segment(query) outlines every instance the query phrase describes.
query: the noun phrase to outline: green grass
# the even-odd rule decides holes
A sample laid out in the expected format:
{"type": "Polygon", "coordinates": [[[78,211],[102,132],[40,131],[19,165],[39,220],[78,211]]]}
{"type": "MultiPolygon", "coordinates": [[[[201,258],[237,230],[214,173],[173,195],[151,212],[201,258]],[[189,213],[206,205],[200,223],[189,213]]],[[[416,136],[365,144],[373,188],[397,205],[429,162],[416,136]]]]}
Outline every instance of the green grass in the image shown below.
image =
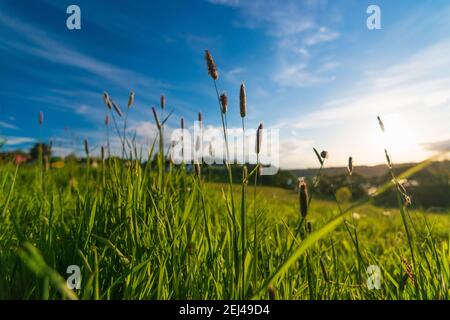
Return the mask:
{"type": "MultiPolygon", "coordinates": [[[[364,203],[354,209],[356,219],[352,219],[351,211],[345,216],[346,220],[331,224],[341,213],[339,209],[351,205],[313,199],[307,217],[315,230],[311,235],[298,228],[300,220],[297,194],[292,191],[267,187],[257,187],[258,241],[254,246],[254,214],[253,187],[246,187],[246,236],[243,248],[240,227],[240,201],[234,200],[237,212],[233,213],[227,184],[209,184],[180,168],[165,173],[162,182],[158,168],[144,167],[134,164],[124,167],[117,162],[108,160],[98,168],[75,166],[44,171],[41,184],[35,168],[25,167],[16,168],[10,164],[0,165],[0,298],[43,299],[77,298],[88,299],[208,299],[268,298],[266,287],[272,282],[278,299],[448,299],[450,291],[449,213],[434,214],[411,211],[406,213],[412,242],[410,248],[399,208],[383,209],[364,203]],[[79,265],[82,273],[81,289],[72,291],[65,286],[66,270],[69,265],[79,265]],[[368,265],[377,265],[382,271],[381,290],[368,290],[366,283],[368,265]],[[414,283],[408,276],[402,258],[413,268],[414,283]],[[415,254],[415,263],[413,267],[411,253],[415,254]],[[242,248],[247,251],[243,262],[242,248]],[[359,246],[354,245],[356,233],[359,246]]],[[[236,186],[233,190],[235,199],[240,199],[241,189],[236,186]]]]}
{"type": "MultiPolygon", "coordinates": [[[[299,196],[295,192],[273,188],[258,187],[258,163],[247,177],[236,177],[228,161],[228,143],[225,162],[228,175],[228,184],[210,184],[202,179],[200,163],[196,167],[196,173],[188,173],[184,165],[164,170],[165,152],[153,157],[154,145],[164,148],[164,123],[171,116],[152,110],[159,134],[145,160],[138,156],[136,141],[127,137],[126,119],[118,126],[115,115],[122,120],[118,106],[105,93],[104,100],[109,110],[127,162],[109,157],[97,167],[89,165],[89,143],[85,142],[87,160],[84,165],[69,164],[63,169],[47,169],[41,150],[36,165],[16,167],[9,163],[0,163],[0,299],[255,299],[268,298],[268,288],[276,299],[449,299],[450,283],[449,212],[438,214],[418,212],[406,205],[407,195],[398,182],[427,167],[435,157],[413,167],[396,178],[391,168],[392,180],[379,187],[376,194],[351,203],[321,201],[314,193],[315,185],[309,185],[309,197],[300,198],[306,217],[300,217],[299,196]],[[398,209],[381,209],[371,205],[372,199],[391,188],[398,189],[398,209]],[[65,284],[67,267],[77,265],[81,268],[81,289],[70,290],[65,284]],[[381,289],[370,289],[366,270],[371,266],[377,266],[381,273],[381,289]]],[[[217,84],[217,70],[211,56],[207,53],[208,69],[214,81],[225,143],[227,139],[227,115],[220,99],[217,84]]],[[[242,85],[240,97],[242,124],[245,128],[245,93],[242,85]]],[[[315,180],[318,184],[326,160],[316,151],[321,166],[315,180]]],[[[109,132],[107,146],[109,155],[109,132]]]]}

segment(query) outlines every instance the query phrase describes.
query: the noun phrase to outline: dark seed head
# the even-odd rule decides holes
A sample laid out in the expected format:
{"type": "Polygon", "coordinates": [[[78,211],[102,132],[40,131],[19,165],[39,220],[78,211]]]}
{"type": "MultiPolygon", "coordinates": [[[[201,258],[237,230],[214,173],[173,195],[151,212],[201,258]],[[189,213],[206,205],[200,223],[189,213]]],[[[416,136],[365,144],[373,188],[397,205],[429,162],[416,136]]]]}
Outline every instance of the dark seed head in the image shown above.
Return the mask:
{"type": "Polygon", "coordinates": [[[160,105],[162,110],[166,109],[165,108],[165,96],[163,95],[161,95],[160,100],[160,105]]]}
{"type": "Polygon", "coordinates": [[[195,172],[198,177],[201,177],[201,165],[199,163],[195,163],[194,165],[195,169],[195,172]]]}
{"type": "Polygon", "coordinates": [[[212,78],[213,80],[217,80],[219,76],[219,75],[216,64],[215,63],[209,50],[205,50],[205,58],[207,65],[208,73],[212,78]]]}
{"type": "Polygon", "coordinates": [[[350,156],[348,160],[348,172],[351,177],[353,170],[353,160],[351,156],[350,156]]]}
{"type": "Polygon", "coordinates": [[[379,124],[380,127],[383,132],[385,131],[384,123],[382,121],[380,117],[381,116],[377,116],[377,117],[379,124]]]}
{"type": "Polygon", "coordinates": [[[108,108],[109,109],[111,110],[112,108],[112,106],[109,95],[106,91],[103,94],[103,100],[105,104],[108,108]]]}
{"type": "Polygon", "coordinates": [[[272,284],[269,284],[268,289],[268,293],[270,301],[271,300],[276,300],[276,291],[272,284]]]}
{"type": "Polygon", "coordinates": [[[223,93],[220,95],[221,109],[222,113],[226,114],[225,113],[227,112],[228,104],[228,98],[226,94],[227,93],[223,93]]]}
{"type": "Polygon", "coordinates": [[[256,143],[256,153],[259,154],[261,150],[262,141],[263,129],[263,123],[260,123],[257,130],[256,143]]]}
{"type": "Polygon", "coordinates": [[[300,212],[303,218],[304,218],[307,216],[308,206],[308,195],[306,182],[302,179],[300,179],[299,184],[299,196],[300,208],[300,212]]]}
{"type": "Polygon", "coordinates": [[[124,116],[123,115],[120,108],[114,101],[110,99],[110,101],[112,104],[112,105],[116,112],[119,116],[120,117],[124,116]]]}
{"type": "Polygon", "coordinates": [[[309,234],[312,233],[313,229],[312,224],[309,220],[307,223],[307,230],[309,234]]]}
{"type": "Polygon", "coordinates": [[[244,83],[241,83],[240,90],[240,115],[243,119],[246,115],[246,94],[245,87],[244,83]]]}
{"type": "Polygon", "coordinates": [[[392,165],[390,157],[387,150],[385,148],[385,154],[387,162],[388,167],[391,168],[392,168],[392,165]]]}
{"type": "Polygon", "coordinates": [[[84,145],[86,156],[89,157],[89,150],[88,141],[86,138],[84,141],[84,145]]]}
{"type": "Polygon", "coordinates": [[[198,118],[200,129],[202,126],[203,117],[201,112],[199,112],[198,114],[198,118]]]}
{"type": "Polygon", "coordinates": [[[129,107],[127,108],[131,108],[134,103],[134,99],[135,93],[132,91],[131,90],[129,97],[127,106],[129,107]]]}

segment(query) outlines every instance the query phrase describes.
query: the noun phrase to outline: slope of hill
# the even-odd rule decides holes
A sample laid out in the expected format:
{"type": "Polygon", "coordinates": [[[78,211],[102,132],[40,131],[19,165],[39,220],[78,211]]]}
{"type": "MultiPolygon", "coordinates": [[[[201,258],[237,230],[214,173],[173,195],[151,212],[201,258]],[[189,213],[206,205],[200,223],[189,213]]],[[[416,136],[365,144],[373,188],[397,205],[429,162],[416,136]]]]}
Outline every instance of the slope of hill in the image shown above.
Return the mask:
{"type": "MultiPolygon", "coordinates": [[[[355,166],[353,172],[363,177],[368,178],[380,177],[386,175],[388,172],[388,167],[384,164],[380,165],[370,166],[355,166]]],[[[347,167],[332,167],[328,168],[324,167],[322,173],[330,177],[342,175],[347,173],[347,167]]],[[[310,168],[306,169],[300,169],[288,170],[293,174],[300,177],[314,177],[317,173],[317,168],[310,168]]],[[[434,162],[429,168],[446,168],[446,170],[450,170],[450,161],[434,162]]],[[[395,164],[395,170],[403,171],[415,165],[415,163],[405,163],[401,164],[395,164]]]]}

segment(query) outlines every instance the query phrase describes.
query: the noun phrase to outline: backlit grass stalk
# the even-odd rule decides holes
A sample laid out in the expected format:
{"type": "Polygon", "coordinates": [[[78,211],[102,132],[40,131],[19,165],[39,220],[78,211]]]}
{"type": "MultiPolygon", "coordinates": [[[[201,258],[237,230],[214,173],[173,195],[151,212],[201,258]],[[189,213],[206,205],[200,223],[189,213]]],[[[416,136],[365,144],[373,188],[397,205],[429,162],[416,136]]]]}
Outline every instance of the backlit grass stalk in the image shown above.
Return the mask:
{"type": "Polygon", "coordinates": [[[163,191],[164,167],[165,167],[164,158],[164,154],[162,130],[162,126],[158,116],[158,114],[155,108],[156,107],[152,107],[152,111],[156,125],[158,130],[159,146],[157,158],[157,162],[158,164],[157,166],[159,171],[158,180],[158,185],[160,192],[164,192],[163,191]]]}
{"type": "MultiPolygon", "coordinates": [[[[123,129],[123,136],[125,140],[127,136],[126,133],[127,127],[127,123],[129,111],[133,105],[134,104],[135,94],[133,91],[131,91],[129,97],[125,114],[123,129]]],[[[123,148],[122,151],[122,159],[125,159],[125,148],[123,148]]]]}
{"type": "Polygon", "coordinates": [[[44,191],[44,179],[43,174],[44,176],[43,159],[43,150],[44,146],[43,145],[42,130],[44,119],[44,114],[41,110],[39,113],[39,120],[38,118],[39,124],[39,142],[37,148],[38,146],[38,172],[37,174],[39,178],[38,180],[39,186],[41,189],[41,191],[44,191]]]}
{"type": "MultiPolygon", "coordinates": [[[[271,274],[259,288],[253,297],[256,298],[260,296],[267,288],[269,284],[273,284],[280,279],[299,258],[305,254],[307,250],[321,239],[334,230],[341,224],[347,215],[357,208],[368,203],[391,189],[395,185],[391,180],[378,188],[377,192],[375,194],[366,196],[355,202],[339,214],[335,216],[320,229],[311,233],[308,237],[304,239],[297,249],[271,274]]],[[[438,154],[418,164],[402,173],[399,178],[403,179],[407,178],[429,166],[433,161],[439,158],[443,154],[438,154]]]]}
{"type": "MultiPolygon", "coordinates": [[[[260,123],[256,132],[256,137],[255,150],[257,159],[256,160],[256,169],[255,173],[253,202],[254,208],[254,289],[258,288],[257,287],[258,281],[258,259],[259,249],[257,223],[258,223],[257,200],[256,202],[257,193],[257,189],[258,175],[260,172],[259,156],[261,149],[262,145],[263,129],[263,123],[260,123]]],[[[241,109],[241,115],[242,113],[242,107],[241,109]]]]}
{"type": "Polygon", "coordinates": [[[126,137],[122,135],[117,122],[114,114],[117,113],[117,114],[121,119],[123,115],[121,111],[119,106],[112,100],[107,92],[104,92],[103,99],[104,97],[104,102],[108,109],[109,109],[111,117],[112,117],[114,125],[122,147],[122,150],[125,150],[125,139],[126,137]]]}
{"type": "Polygon", "coordinates": [[[233,179],[230,161],[230,157],[228,141],[226,117],[226,113],[222,112],[224,111],[221,104],[221,100],[217,86],[217,81],[219,77],[218,69],[208,49],[205,52],[205,58],[208,72],[211,77],[213,81],[217,99],[221,118],[224,139],[225,143],[226,151],[225,163],[228,174],[229,191],[231,203],[231,210],[233,225],[233,245],[234,249],[235,269],[235,285],[238,286],[239,276],[239,272],[240,264],[239,266],[238,245],[238,240],[237,236],[238,232],[238,227],[236,221],[236,216],[234,196],[233,187],[233,179]]]}
{"type": "Polygon", "coordinates": [[[240,89],[240,114],[242,122],[242,145],[243,143],[242,150],[243,165],[242,168],[242,179],[241,202],[241,260],[242,258],[241,282],[242,290],[241,295],[241,299],[245,298],[245,269],[246,247],[247,235],[246,227],[246,201],[245,197],[246,191],[246,186],[248,177],[248,173],[246,165],[245,142],[245,127],[246,105],[246,96],[244,84],[242,82],[240,89]]]}
{"type": "MultiPolygon", "coordinates": [[[[405,211],[405,202],[402,200],[404,196],[408,197],[409,202],[409,197],[405,191],[401,193],[400,190],[405,189],[401,185],[393,170],[394,165],[386,147],[384,151],[386,158],[386,162],[391,176],[396,188],[399,209],[401,214],[402,220],[405,230],[407,236],[408,244],[410,250],[413,268],[413,273],[417,274],[419,269],[415,259],[414,248],[414,242],[413,237],[406,218],[407,213],[405,211]]],[[[385,133],[385,126],[383,122],[379,116],[377,116],[378,123],[383,134],[385,133]]],[[[419,294],[418,281],[414,282],[416,293],[417,298],[419,298],[419,294]]]]}
{"type": "Polygon", "coordinates": [[[228,172],[229,180],[230,192],[232,207],[233,215],[235,211],[234,206],[233,185],[232,180],[232,173],[229,161],[230,158],[229,153],[228,139],[227,130],[227,126],[225,122],[225,117],[226,113],[222,111],[221,100],[217,86],[217,82],[219,75],[216,65],[209,51],[207,49],[205,52],[205,59],[207,63],[207,68],[209,74],[213,80],[215,90],[219,108],[219,112],[221,116],[222,125],[225,144],[226,149],[226,153],[225,164],[228,172]]]}

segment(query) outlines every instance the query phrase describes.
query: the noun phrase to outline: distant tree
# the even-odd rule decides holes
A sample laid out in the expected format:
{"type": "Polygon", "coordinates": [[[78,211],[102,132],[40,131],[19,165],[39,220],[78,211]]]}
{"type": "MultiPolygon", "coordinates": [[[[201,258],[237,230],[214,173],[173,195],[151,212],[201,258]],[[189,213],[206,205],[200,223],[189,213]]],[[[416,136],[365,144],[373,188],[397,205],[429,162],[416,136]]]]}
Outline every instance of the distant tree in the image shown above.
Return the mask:
{"type": "Polygon", "coordinates": [[[46,144],[37,143],[33,145],[33,146],[30,150],[30,156],[32,160],[37,160],[39,156],[39,150],[41,147],[42,151],[42,156],[46,156],[50,158],[51,154],[51,148],[50,146],[46,144]]]}

